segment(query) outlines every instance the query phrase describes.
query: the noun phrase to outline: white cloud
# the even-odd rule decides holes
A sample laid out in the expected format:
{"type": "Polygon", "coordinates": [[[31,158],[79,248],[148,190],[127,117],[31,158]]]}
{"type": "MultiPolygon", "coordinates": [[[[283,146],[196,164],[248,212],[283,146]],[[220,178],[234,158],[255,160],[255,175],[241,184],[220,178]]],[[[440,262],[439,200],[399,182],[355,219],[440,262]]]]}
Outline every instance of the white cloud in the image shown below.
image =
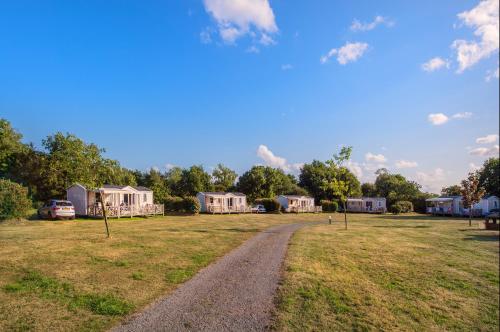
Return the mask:
{"type": "Polygon", "coordinates": [[[488,70],[485,78],[486,82],[490,82],[493,78],[499,78],[499,69],[497,66],[497,69],[493,71],[494,70],[488,70]]]}
{"type": "Polygon", "coordinates": [[[428,117],[428,121],[434,125],[440,125],[444,124],[449,121],[449,117],[442,113],[435,113],[433,114],[429,114],[428,117]]]}
{"type": "Polygon", "coordinates": [[[452,118],[455,119],[467,119],[471,117],[472,115],[472,113],[470,112],[460,112],[462,113],[457,113],[452,115],[452,118]]]}
{"type": "Polygon", "coordinates": [[[247,54],[248,53],[252,53],[256,54],[260,53],[260,49],[254,45],[251,46],[246,49],[247,54]]]}
{"type": "Polygon", "coordinates": [[[434,57],[425,63],[421,65],[421,67],[424,71],[431,72],[435,71],[442,68],[449,68],[450,66],[449,61],[445,59],[443,59],[439,57],[434,57]]]}
{"type": "Polygon", "coordinates": [[[259,42],[263,45],[268,46],[268,45],[272,45],[276,44],[275,40],[267,34],[263,33],[261,37],[259,42]]]}
{"type": "Polygon", "coordinates": [[[267,45],[274,43],[274,41],[270,36],[278,31],[273,11],[268,0],[204,0],[205,9],[213,18],[217,22],[219,33],[224,42],[231,44],[241,37],[248,34],[252,35],[259,34],[261,43],[267,45]]]}
{"type": "Polygon", "coordinates": [[[396,168],[400,169],[407,168],[414,168],[418,166],[418,163],[414,161],[401,160],[397,160],[395,164],[396,168]]]}
{"type": "Polygon", "coordinates": [[[499,50],[499,0],[483,0],[475,7],[469,11],[465,11],[457,15],[458,17],[465,25],[474,29],[474,35],[478,37],[476,40],[466,41],[468,40],[455,40],[452,44],[452,48],[456,50],[456,55],[459,66],[457,72],[461,73],[465,70],[471,67],[481,60],[488,57],[499,50]]]}
{"type": "Polygon", "coordinates": [[[425,172],[417,172],[416,174],[417,182],[422,185],[424,191],[439,192],[443,185],[443,183],[446,177],[444,169],[437,168],[432,171],[427,173],[425,172]]]}
{"type": "Polygon", "coordinates": [[[264,160],[265,164],[272,167],[281,169],[286,172],[298,173],[304,164],[302,163],[291,163],[293,164],[288,163],[286,159],[282,157],[277,156],[265,145],[259,145],[257,152],[257,156],[263,160],[264,160]]]}
{"type": "Polygon", "coordinates": [[[362,168],[359,163],[351,161],[348,161],[347,165],[346,165],[349,170],[359,179],[363,177],[363,173],[362,168]]]}
{"type": "Polygon", "coordinates": [[[293,66],[290,64],[283,64],[281,67],[282,70],[285,71],[293,69],[293,66]]]}
{"type": "Polygon", "coordinates": [[[498,156],[499,152],[499,145],[493,145],[495,146],[489,148],[485,147],[481,147],[470,150],[469,153],[470,155],[479,156],[498,156]]]}
{"type": "Polygon", "coordinates": [[[363,23],[358,20],[355,19],[352,23],[350,27],[350,30],[355,31],[367,31],[372,30],[381,24],[385,24],[386,26],[391,27],[395,24],[391,21],[384,17],[380,16],[376,16],[372,22],[363,23]]]}
{"type": "Polygon", "coordinates": [[[354,43],[347,43],[339,49],[332,49],[325,55],[321,56],[320,61],[323,64],[327,62],[332,57],[336,56],[338,61],[342,66],[350,62],[354,62],[358,60],[365,52],[369,48],[367,43],[356,42],[354,43]]]}
{"type": "Polygon", "coordinates": [[[212,42],[211,33],[210,27],[209,29],[208,27],[206,28],[200,32],[200,41],[204,44],[208,44],[212,42]]]}
{"type": "Polygon", "coordinates": [[[365,160],[370,162],[385,163],[387,160],[385,156],[381,154],[373,154],[369,152],[365,154],[365,160]]]}
{"type": "Polygon", "coordinates": [[[477,144],[487,144],[496,142],[499,138],[499,135],[495,134],[491,134],[486,136],[477,138],[476,141],[477,144]]]}

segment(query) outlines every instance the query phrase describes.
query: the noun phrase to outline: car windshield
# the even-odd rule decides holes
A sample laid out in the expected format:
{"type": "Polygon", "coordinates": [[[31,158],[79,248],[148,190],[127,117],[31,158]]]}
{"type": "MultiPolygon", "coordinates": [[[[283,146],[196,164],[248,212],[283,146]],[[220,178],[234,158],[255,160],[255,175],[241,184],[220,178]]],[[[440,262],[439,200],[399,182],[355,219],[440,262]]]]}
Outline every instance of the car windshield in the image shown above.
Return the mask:
{"type": "Polygon", "coordinates": [[[72,203],[70,202],[56,202],[56,206],[72,206],[72,203]]]}

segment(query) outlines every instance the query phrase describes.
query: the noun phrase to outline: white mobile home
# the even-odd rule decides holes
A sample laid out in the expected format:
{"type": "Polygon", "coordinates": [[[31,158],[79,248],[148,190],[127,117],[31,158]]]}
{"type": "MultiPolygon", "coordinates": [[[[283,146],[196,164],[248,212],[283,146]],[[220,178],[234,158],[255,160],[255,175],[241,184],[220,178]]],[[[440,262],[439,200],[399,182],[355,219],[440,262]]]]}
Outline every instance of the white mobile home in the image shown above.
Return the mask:
{"type": "Polygon", "coordinates": [[[76,214],[82,216],[103,216],[102,206],[100,202],[100,195],[102,195],[103,201],[106,208],[106,214],[110,217],[118,217],[140,215],[164,214],[163,204],[154,204],[153,192],[149,189],[144,187],[105,185],[96,189],[89,189],[80,184],[75,184],[67,189],[67,200],[71,201],[74,205],[76,214]]]}
{"type": "Polygon", "coordinates": [[[314,202],[314,198],[306,196],[296,195],[281,195],[276,198],[281,205],[282,209],[286,212],[296,212],[294,213],[303,212],[320,212],[322,207],[315,206],[314,202]]]}
{"type": "Polygon", "coordinates": [[[462,215],[463,213],[462,196],[450,196],[448,197],[438,197],[434,198],[426,199],[426,209],[427,213],[438,215],[462,215]]]}
{"type": "Polygon", "coordinates": [[[386,205],[386,199],[383,197],[363,197],[361,198],[348,198],[347,201],[347,208],[346,206],[348,212],[356,212],[377,213],[386,213],[387,210],[386,205]]]}
{"type": "Polygon", "coordinates": [[[242,193],[236,192],[201,192],[196,195],[200,203],[200,212],[205,213],[242,213],[251,212],[250,208],[247,205],[246,195],[242,193]]]}
{"type": "MultiPolygon", "coordinates": [[[[467,216],[469,215],[469,209],[463,207],[463,201],[462,196],[452,196],[448,197],[443,197],[431,198],[426,200],[426,207],[427,213],[438,215],[444,215],[467,216]]],[[[500,209],[500,199],[496,196],[485,196],[477,203],[473,205],[472,212],[472,216],[484,216],[490,213],[492,209],[500,209]]]]}

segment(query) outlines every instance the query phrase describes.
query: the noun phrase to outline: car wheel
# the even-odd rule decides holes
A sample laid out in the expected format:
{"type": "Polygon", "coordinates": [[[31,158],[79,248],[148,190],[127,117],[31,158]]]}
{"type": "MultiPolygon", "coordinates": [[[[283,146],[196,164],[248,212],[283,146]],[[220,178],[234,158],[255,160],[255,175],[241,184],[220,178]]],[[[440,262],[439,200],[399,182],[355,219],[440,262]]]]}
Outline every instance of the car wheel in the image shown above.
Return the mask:
{"type": "Polygon", "coordinates": [[[49,212],[49,219],[51,220],[55,220],[57,216],[54,216],[52,212],[49,212]]]}

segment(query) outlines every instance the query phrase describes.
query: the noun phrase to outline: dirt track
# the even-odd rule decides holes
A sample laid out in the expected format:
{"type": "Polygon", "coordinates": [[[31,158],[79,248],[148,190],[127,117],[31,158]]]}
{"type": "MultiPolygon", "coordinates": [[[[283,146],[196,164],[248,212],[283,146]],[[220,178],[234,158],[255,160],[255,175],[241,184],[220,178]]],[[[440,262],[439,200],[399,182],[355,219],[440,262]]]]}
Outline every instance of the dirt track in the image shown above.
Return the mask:
{"type": "Polygon", "coordinates": [[[262,331],[267,329],[272,315],[274,297],[280,279],[282,263],[286,252],[289,239],[294,232],[306,224],[292,224],[274,227],[262,232],[250,239],[215,263],[202,270],[198,274],[167,297],[158,301],[124,323],[114,328],[113,331],[262,331]]]}

